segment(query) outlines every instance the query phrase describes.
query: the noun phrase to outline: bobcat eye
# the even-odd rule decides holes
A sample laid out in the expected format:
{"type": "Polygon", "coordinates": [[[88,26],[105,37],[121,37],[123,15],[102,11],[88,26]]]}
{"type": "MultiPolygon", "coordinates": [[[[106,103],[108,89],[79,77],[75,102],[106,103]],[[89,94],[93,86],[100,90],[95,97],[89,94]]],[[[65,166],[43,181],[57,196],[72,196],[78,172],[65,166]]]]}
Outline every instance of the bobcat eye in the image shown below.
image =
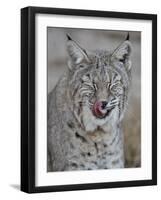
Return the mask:
{"type": "Polygon", "coordinates": [[[115,95],[119,95],[123,94],[123,89],[119,84],[115,84],[110,87],[111,92],[115,94],[115,95]]]}

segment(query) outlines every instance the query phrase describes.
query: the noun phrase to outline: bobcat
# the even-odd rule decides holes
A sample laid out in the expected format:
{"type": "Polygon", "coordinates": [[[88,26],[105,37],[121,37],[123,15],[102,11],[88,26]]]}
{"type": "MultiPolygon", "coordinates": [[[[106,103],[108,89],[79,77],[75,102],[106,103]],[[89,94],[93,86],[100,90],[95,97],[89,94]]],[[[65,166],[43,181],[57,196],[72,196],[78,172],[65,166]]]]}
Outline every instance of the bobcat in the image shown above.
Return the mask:
{"type": "Polygon", "coordinates": [[[131,63],[130,59],[131,51],[131,45],[128,34],[127,38],[113,51],[110,52],[102,50],[88,51],[84,49],[67,34],[67,51],[69,56],[68,66],[65,73],[62,76],[55,87],[48,96],[48,124],[47,147],[48,156],[47,165],[47,172],[56,171],[87,170],[103,169],[120,168],[124,168],[124,144],[123,133],[121,127],[121,122],[123,118],[127,103],[131,77],[131,63]]]}

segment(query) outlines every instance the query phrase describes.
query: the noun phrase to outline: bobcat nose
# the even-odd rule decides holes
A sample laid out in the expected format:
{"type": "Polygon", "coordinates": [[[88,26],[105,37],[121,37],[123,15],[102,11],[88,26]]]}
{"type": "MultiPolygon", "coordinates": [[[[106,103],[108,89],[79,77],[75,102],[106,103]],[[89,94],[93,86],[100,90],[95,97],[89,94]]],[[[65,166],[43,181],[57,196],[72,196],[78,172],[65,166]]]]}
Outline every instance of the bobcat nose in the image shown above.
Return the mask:
{"type": "Polygon", "coordinates": [[[101,108],[104,109],[105,109],[105,108],[107,104],[107,102],[105,101],[101,101],[101,108]]]}

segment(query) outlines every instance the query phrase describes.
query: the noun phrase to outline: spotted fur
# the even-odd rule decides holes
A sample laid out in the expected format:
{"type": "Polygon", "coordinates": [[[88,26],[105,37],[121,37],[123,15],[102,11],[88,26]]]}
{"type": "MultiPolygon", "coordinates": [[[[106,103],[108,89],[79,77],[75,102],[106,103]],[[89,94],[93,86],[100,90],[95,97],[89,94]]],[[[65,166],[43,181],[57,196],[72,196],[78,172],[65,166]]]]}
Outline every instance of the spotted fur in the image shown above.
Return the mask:
{"type": "Polygon", "coordinates": [[[48,95],[48,146],[48,171],[59,171],[82,170],[107,169],[114,168],[124,168],[124,154],[123,135],[121,127],[121,121],[122,121],[128,100],[128,96],[131,76],[131,63],[130,59],[131,49],[131,45],[130,41],[126,40],[118,47],[113,51],[110,52],[101,50],[91,51],[85,50],[68,36],[67,47],[67,51],[69,56],[68,67],[66,71],[62,76],[53,91],[48,95]],[[101,117],[94,116],[93,107],[96,101],[100,101],[107,102],[106,106],[104,110],[105,114],[101,117]]]}

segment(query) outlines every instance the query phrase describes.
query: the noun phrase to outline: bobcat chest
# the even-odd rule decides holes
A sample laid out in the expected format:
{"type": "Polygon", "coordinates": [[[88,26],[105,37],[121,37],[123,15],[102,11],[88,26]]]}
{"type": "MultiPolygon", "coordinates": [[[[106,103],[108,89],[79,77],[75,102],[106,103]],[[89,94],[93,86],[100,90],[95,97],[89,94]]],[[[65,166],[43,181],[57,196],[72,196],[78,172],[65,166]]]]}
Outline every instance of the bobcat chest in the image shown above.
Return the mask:
{"type": "MultiPolygon", "coordinates": [[[[106,133],[99,131],[95,131],[84,136],[77,132],[76,131],[73,137],[72,137],[69,145],[68,160],[68,168],[73,170],[80,169],[84,170],[101,169],[105,169],[112,168],[115,163],[116,167],[121,167],[122,165],[121,157],[118,153],[120,154],[121,151],[116,152],[116,148],[111,146],[114,144],[109,144],[107,138],[108,137],[107,133],[106,133]]],[[[118,138],[114,138],[111,142],[116,143],[118,138]]]]}

